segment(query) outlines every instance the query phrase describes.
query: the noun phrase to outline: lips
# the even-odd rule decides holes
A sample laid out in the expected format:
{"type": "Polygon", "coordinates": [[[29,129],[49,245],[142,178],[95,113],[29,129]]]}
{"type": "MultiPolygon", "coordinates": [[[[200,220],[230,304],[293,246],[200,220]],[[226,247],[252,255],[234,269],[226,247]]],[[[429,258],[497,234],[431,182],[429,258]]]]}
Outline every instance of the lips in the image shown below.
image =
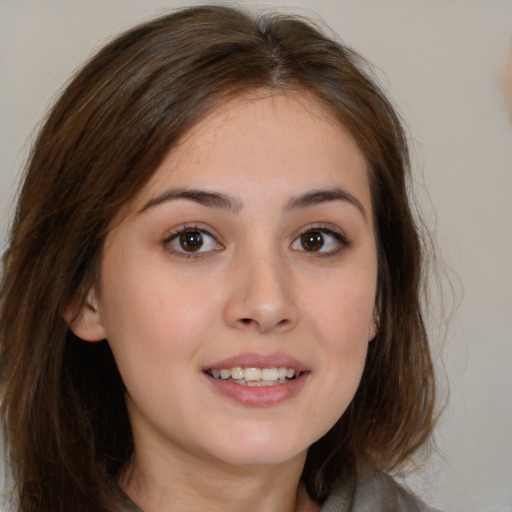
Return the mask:
{"type": "Polygon", "coordinates": [[[253,386],[270,386],[279,384],[283,384],[292,379],[299,377],[301,372],[292,368],[288,368],[283,366],[279,367],[260,368],[254,367],[244,367],[236,366],[231,368],[213,369],[205,371],[206,373],[216,379],[229,380],[240,385],[253,386]]]}
{"type": "Polygon", "coordinates": [[[248,353],[225,359],[202,369],[203,373],[217,392],[245,405],[273,405],[281,402],[296,395],[303,386],[310,372],[304,363],[282,353],[278,353],[267,355],[248,353]]]}

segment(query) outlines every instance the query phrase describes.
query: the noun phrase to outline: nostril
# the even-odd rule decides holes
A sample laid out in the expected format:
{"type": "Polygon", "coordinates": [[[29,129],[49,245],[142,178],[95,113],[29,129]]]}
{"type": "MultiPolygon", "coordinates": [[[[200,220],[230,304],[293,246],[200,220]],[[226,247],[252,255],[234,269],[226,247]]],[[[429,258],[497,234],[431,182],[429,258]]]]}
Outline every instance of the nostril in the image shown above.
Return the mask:
{"type": "MultiPolygon", "coordinates": [[[[247,326],[252,324],[255,320],[249,317],[244,317],[246,318],[240,318],[239,320],[240,324],[247,326]]],[[[285,327],[288,325],[289,321],[287,318],[281,320],[275,324],[275,327],[285,327]]],[[[258,322],[255,323],[259,324],[258,322]]]]}

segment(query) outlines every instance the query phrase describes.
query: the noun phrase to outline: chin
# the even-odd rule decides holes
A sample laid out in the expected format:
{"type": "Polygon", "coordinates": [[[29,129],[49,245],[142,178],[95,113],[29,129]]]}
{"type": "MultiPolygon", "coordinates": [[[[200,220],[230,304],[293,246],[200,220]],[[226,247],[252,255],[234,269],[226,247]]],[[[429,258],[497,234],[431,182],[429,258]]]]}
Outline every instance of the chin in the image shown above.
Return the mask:
{"type": "MultiPolygon", "coordinates": [[[[238,437],[234,443],[233,439],[228,440],[228,444],[224,445],[224,449],[216,450],[217,454],[212,454],[217,460],[221,460],[229,465],[241,467],[260,466],[277,466],[298,459],[305,458],[308,449],[310,444],[306,441],[300,440],[293,441],[289,436],[265,436],[259,433],[252,436],[248,436],[238,437]]],[[[219,443],[218,447],[223,446],[219,443]]]]}
{"type": "Polygon", "coordinates": [[[295,460],[305,458],[307,450],[297,453],[275,453],[260,451],[257,453],[251,453],[227,455],[222,459],[224,463],[230,466],[250,468],[251,467],[266,467],[279,466],[295,460]]]}

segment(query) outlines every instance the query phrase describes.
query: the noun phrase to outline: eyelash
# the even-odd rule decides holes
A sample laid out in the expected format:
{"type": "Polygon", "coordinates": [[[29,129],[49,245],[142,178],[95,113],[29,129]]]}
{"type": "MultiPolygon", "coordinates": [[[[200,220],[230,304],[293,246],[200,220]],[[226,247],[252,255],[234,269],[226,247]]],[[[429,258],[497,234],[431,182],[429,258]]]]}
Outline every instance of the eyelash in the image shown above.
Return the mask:
{"type": "MultiPolygon", "coordinates": [[[[305,249],[296,249],[296,250],[304,253],[306,257],[315,258],[325,258],[336,257],[344,250],[350,246],[350,242],[344,234],[329,227],[322,225],[314,225],[299,233],[294,239],[292,246],[297,243],[300,243],[300,238],[310,234],[319,233],[323,235],[327,235],[333,238],[338,246],[333,249],[325,252],[319,251],[308,251],[305,249]]],[[[325,240],[324,241],[321,247],[323,247],[325,240]]]]}
{"type": "MultiPolygon", "coordinates": [[[[321,225],[314,225],[300,232],[293,240],[291,245],[292,249],[298,252],[302,252],[306,256],[310,258],[325,258],[334,257],[338,255],[351,244],[345,235],[328,227],[321,225]],[[331,237],[335,240],[337,247],[328,251],[307,251],[302,244],[302,249],[292,247],[296,244],[301,243],[300,239],[306,235],[318,233],[322,235],[327,235],[331,237]]],[[[187,258],[199,258],[203,255],[213,251],[221,250],[225,247],[218,241],[216,236],[211,234],[208,230],[194,225],[188,225],[175,230],[162,241],[162,244],[167,251],[180,257],[187,258]],[[177,240],[181,235],[199,233],[204,236],[205,235],[213,240],[217,244],[215,248],[204,251],[189,251],[176,249],[171,245],[173,241],[177,240]]],[[[324,246],[326,240],[323,240],[320,249],[324,246]]],[[[199,249],[203,246],[203,241],[199,249]]]]}
{"type": "Polygon", "coordinates": [[[195,225],[187,225],[175,230],[164,239],[162,243],[165,249],[171,253],[184,258],[198,258],[205,254],[205,253],[217,250],[220,250],[225,247],[218,241],[216,236],[211,234],[208,230],[195,225]],[[172,242],[179,238],[181,235],[199,233],[202,235],[206,235],[216,243],[216,247],[208,251],[193,251],[189,252],[184,250],[177,250],[171,246],[172,242]]]}

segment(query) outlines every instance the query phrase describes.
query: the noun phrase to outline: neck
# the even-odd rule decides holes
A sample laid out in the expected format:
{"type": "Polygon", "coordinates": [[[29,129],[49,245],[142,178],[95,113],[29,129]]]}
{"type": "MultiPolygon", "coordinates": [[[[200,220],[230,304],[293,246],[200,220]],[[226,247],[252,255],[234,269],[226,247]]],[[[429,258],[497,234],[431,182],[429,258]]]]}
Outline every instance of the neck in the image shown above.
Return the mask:
{"type": "Polygon", "coordinates": [[[128,496],[145,512],[155,512],[204,510],[224,512],[247,510],[254,512],[302,512],[319,510],[318,506],[311,500],[300,481],[300,477],[305,459],[305,454],[287,463],[274,466],[234,467],[211,460],[202,460],[199,466],[190,454],[174,455],[171,461],[168,456],[161,455],[158,459],[146,460],[136,453],[121,475],[118,483],[128,496]]]}

